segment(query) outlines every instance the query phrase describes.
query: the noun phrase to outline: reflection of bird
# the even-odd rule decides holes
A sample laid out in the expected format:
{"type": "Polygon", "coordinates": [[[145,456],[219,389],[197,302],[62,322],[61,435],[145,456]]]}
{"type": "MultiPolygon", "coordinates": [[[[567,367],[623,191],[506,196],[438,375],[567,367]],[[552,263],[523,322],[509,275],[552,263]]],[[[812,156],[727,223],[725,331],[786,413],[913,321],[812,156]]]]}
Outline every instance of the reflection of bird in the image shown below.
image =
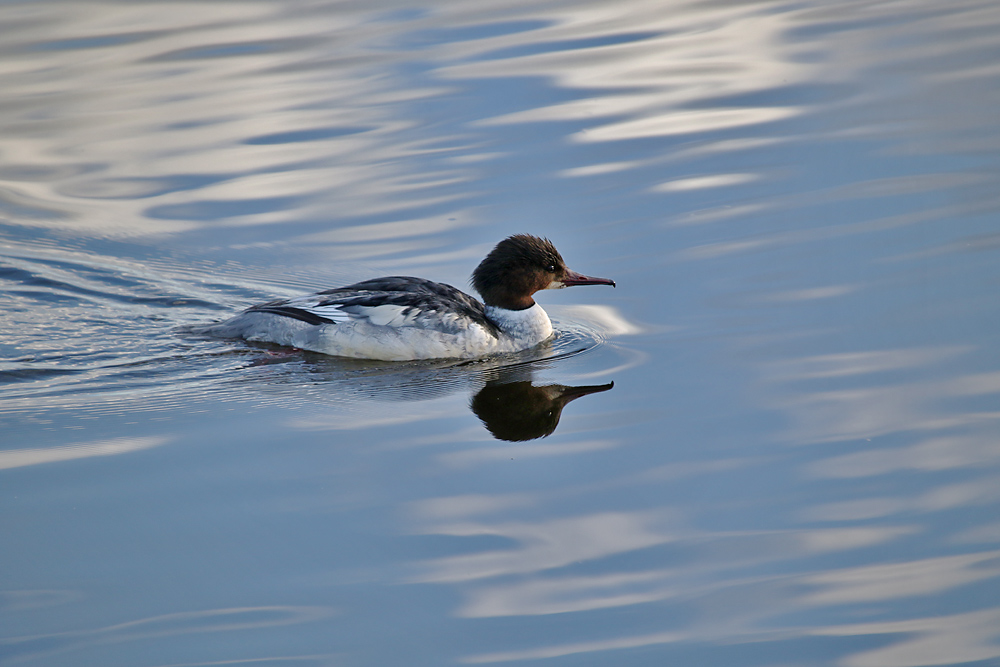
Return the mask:
{"type": "Polygon", "coordinates": [[[370,280],[309,295],[257,305],[224,322],[197,329],[197,333],[275,343],[338,356],[399,361],[404,360],[442,358],[473,358],[488,354],[519,351],[534,346],[552,335],[552,327],[547,314],[531,297],[536,291],[579,285],[615,285],[613,280],[584,276],[568,269],[552,242],[529,235],[516,235],[501,241],[475,269],[472,281],[484,304],[449,285],[411,277],[389,277],[370,280]]]}
{"type": "Polygon", "coordinates": [[[525,441],[550,435],[557,427],[563,408],[571,401],[585,395],[610,390],[615,384],[572,387],[560,385],[533,386],[529,380],[505,383],[489,383],[471,400],[471,408],[494,437],[501,440],[514,441],[525,441]]]}

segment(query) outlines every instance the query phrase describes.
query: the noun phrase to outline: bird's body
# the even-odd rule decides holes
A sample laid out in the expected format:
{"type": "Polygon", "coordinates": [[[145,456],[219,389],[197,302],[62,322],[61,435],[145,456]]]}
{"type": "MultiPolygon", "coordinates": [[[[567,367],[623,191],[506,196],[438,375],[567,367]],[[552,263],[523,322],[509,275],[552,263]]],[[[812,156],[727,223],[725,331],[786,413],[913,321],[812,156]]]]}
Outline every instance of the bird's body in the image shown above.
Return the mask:
{"type": "Polygon", "coordinates": [[[611,280],[583,276],[568,270],[550,241],[520,234],[502,241],[476,269],[472,281],[484,298],[485,304],[449,285],[418,278],[397,276],[373,279],[304,296],[257,305],[224,322],[203,329],[206,334],[279,344],[337,356],[386,360],[403,360],[445,358],[472,358],[527,349],[547,339],[554,332],[547,314],[530,296],[538,290],[589,284],[615,284],[611,280]]]}

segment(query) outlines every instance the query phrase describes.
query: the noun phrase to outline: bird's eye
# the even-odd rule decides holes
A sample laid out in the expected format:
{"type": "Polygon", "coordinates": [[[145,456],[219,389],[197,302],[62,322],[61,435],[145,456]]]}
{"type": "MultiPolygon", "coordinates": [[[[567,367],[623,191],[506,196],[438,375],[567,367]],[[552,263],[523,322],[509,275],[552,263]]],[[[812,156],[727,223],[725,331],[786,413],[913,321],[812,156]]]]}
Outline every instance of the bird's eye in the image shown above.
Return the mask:
{"type": "Polygon", "coordinates": [[[546,271],[550,272],[551,273],[555,273],[556,271],[556,267],[554,264],[550,264],[546,267],[546,271]]]}

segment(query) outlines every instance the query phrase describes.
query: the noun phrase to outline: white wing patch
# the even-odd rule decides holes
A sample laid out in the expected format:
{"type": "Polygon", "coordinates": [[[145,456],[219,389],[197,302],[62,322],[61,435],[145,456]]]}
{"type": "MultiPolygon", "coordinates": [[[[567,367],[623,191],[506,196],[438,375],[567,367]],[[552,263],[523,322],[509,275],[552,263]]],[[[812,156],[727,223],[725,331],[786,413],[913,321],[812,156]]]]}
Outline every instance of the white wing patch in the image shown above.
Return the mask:
{"type": "Polygon", "coordinates": [[[396,304],[383,304],[376,306],[355,305],[342,303],[317,303],[316,298],[305,298],[293,299],[286,302],[289,307],[297,308],[327,319],[337,324],[341,324],[359,320],[366,320],[375,326],[403,327],[415,325],[418,317],[424,312],[420,309],[412,306],[396,304]]]}
{"type": "Polygon", "coordinates": [[[403,305],[385,304],[377,306],[356,306],[352,308],[359,316],[366,317],[373,325],[382,326],[401,327],[411,325],[419,311],[415,308],[403,305]]]}
{"type": "Polygon", "coordinates": [[[342,323],[350,321],[352,317],[341,309],[343,304],[329,304],[327,305],[295,305],[297,307],[324,318],[331,320],[336,323],[342,323]]]}

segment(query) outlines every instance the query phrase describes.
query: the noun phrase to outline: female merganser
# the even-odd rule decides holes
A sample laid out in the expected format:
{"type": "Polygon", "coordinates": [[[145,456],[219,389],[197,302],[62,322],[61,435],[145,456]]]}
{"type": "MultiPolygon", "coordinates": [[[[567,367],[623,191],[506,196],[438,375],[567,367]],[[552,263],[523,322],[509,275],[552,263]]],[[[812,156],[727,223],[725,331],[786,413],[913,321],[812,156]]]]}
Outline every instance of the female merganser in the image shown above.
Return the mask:
{"type": "Polygon", "coordinates": [[[396,361],[441,358],[471,358],[526,349],[546,340],[553,331],[548,315],[531,297],[536,291],[580,285],[615,285],[613,280],[584,276],[568,269],[551,241],[528,235],[514,235],[500,242],[476,268],[471,279],[484,304],[452,286],[419,278],[394,276],[369,280],[308,295],[254,306],[227,321],[201,329],[199,333],[285,345],[336,356],[396,361]]]}

